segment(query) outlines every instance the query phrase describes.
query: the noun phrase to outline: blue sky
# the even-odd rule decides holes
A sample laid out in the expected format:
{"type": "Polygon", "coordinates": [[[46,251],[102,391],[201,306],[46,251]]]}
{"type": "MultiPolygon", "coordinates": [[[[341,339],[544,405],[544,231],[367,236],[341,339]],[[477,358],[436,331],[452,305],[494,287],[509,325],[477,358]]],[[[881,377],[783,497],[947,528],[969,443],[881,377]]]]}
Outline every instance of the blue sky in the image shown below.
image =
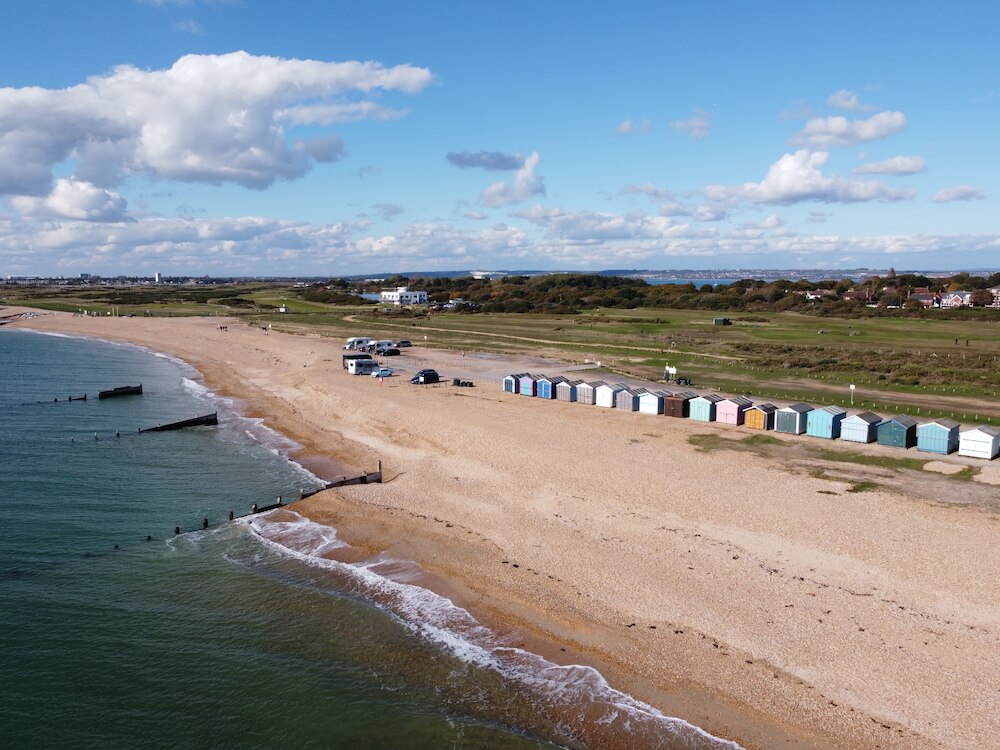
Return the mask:
{"type": "Polygon", "coordinates": [[[233,0],[110,0],[104,3],[42,2],[6,6],[0,39],[0,275],[126,273],[331,275],[419,269],[798,268],[879,267],[945,269],[1000,267],[998,123],[1000,119],[999,9],[992,3],[694,3],[550,3],[256,2],[233,0]]]}

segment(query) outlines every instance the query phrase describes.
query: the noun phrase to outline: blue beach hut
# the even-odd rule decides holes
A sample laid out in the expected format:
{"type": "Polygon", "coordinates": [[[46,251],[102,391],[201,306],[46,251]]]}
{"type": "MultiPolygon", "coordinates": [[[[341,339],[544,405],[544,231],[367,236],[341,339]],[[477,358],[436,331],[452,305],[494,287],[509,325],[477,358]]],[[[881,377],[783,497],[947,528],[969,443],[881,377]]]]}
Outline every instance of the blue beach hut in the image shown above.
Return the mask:
{"type": "Polygon", "coordinates": [[[840,437],[842,421],[846,418],[847,411],[841,407],[831,405],[816,409],[808,412],[806,434],[813,437],[828,439],[835,439],[840,437]]]}
{"type": "Polygon", "coordinates": [[[577,387],[584,382],[580,380],[565,380],[555,385],[556,399],[564,401],[573,402],[577,402],[577,387]]]}
{"type": "Polygon", "coordinates": [[[775,431],[791,434],[802,434],[806,432],[808,414],[814,409],[811,405],[799,402],[781,408],[777,410],[775,418],[775,431]]]}
{"type": "Polygon", "coordinates": [[[556,376],[551,378],[543,376],[537,380],[536,387],[536,397],[551,400],[556,399],[557,393],[556,386],[567,379],[561,376],[556,376]]]}
{"type": "Polygon", "coordinates": [[[877,438],[878,425],[883,421],[880,416],[870,411],[866,411],[844,419],[841,428],[840,438],[846,441],[862,443],[873,443],[877,438]]]}
{"type": "Polygon", "coordinates": [[[958,422],[950,419],[940,419],[918,425],[916,429],[917,439],[917,449],[921,451],[932,452],[946,455],[958,451],[960,426],[958,422]]]}
{"type": "Polygon", "coordinates": [[[717,403],[723,401],[723,397],[717,394],[710,394],[703,396],[699,396],[690,400],[689,409],[689,418],[696,421],[711,422],[716,420],[717,403]]]}
{"type": "Polygon", "coordinates": [[[519,379],[519,391],[521,395],[535,397],[537,386],[536,377],[530,374],[523,374],[519,379]]]}
{"type": "Polygon", "coordinates": [[[917,422],[912,418],[905,415],[900,415],[887,420],[877,426],[877,440],[879,444],[892,447],[909,448],[915,446],[917,441],[916,434],[917,422]]]}

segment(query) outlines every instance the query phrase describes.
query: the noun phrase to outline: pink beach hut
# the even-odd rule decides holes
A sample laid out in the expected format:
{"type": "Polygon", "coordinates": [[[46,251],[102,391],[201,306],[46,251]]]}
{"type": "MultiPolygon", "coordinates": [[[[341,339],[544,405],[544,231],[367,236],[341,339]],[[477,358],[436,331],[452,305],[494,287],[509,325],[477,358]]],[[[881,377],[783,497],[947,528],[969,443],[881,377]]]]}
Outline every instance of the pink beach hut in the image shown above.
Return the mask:
{"type": "Polygon", "coordinates": [[[744,425],[746,413],[753,405],[752,401],[744,397],[737,396],[721,400],[716,407],[716,421],[722,423],[736,425],[744,425]]]}

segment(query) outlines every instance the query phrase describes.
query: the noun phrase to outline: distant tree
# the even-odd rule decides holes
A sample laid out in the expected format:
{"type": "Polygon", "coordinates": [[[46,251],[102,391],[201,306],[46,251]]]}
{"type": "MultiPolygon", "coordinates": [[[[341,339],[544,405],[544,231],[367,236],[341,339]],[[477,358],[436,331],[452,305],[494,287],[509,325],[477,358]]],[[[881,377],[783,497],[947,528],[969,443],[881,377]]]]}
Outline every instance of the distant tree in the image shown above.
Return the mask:
{"type": "Polygon", "coordinates": [[[976,307],[983,307],[991,305],[993,302],[993,294],[987,289],[978,289],[972,293],[970,300],[971,304],[976,307]]]}

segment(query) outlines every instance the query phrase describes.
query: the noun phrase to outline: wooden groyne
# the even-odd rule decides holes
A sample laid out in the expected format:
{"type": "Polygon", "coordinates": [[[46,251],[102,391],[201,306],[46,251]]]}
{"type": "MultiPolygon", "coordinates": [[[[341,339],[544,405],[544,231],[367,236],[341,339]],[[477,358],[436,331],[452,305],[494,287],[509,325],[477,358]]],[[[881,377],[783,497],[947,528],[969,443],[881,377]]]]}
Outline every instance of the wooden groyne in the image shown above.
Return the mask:
{"type": "Polygon", "coordinates": [[[98,399],[104,399],[136,395],[142,395],[143,391],[142,384],[132,386],[122,386],[107,390],[98,391],[98,399]]]}
{"type": "MultiPolygon", "coordinates": [[[[321,487],[309,490],[300,489],[297,497],[290,501],[285,501],[282,496],[278,496],[276,503],[265,505],[253,504],[249,513],[237,514],[231,509],[228,513],[228,518],[218,523],[227,523],[251,516],[285,507],[296,501],[304,499],[329,489],[346,486],[382,483],[382,462],[378,461],[377,469],[373,472],[367,471],[357,475],[347,476],[341,476],[330,482],[325,483],[321,487]]],[[[179,526],[174,526],[173,535],[176,536],[209,529],[213,525],[206,516],[200,524],[192,528],[186,528],[179,526]]],[[[146,542],[153,541],[153,536],[146,536],[146,542]]]]}
{"type": "Polygon", "coordinates": [[[139,429],[139,433],[170,431],[199,426],[210,426],[218,424],[218,418],[217,413],[212,413],[170,423],[158,425],[151,427],[139,429]]]}

